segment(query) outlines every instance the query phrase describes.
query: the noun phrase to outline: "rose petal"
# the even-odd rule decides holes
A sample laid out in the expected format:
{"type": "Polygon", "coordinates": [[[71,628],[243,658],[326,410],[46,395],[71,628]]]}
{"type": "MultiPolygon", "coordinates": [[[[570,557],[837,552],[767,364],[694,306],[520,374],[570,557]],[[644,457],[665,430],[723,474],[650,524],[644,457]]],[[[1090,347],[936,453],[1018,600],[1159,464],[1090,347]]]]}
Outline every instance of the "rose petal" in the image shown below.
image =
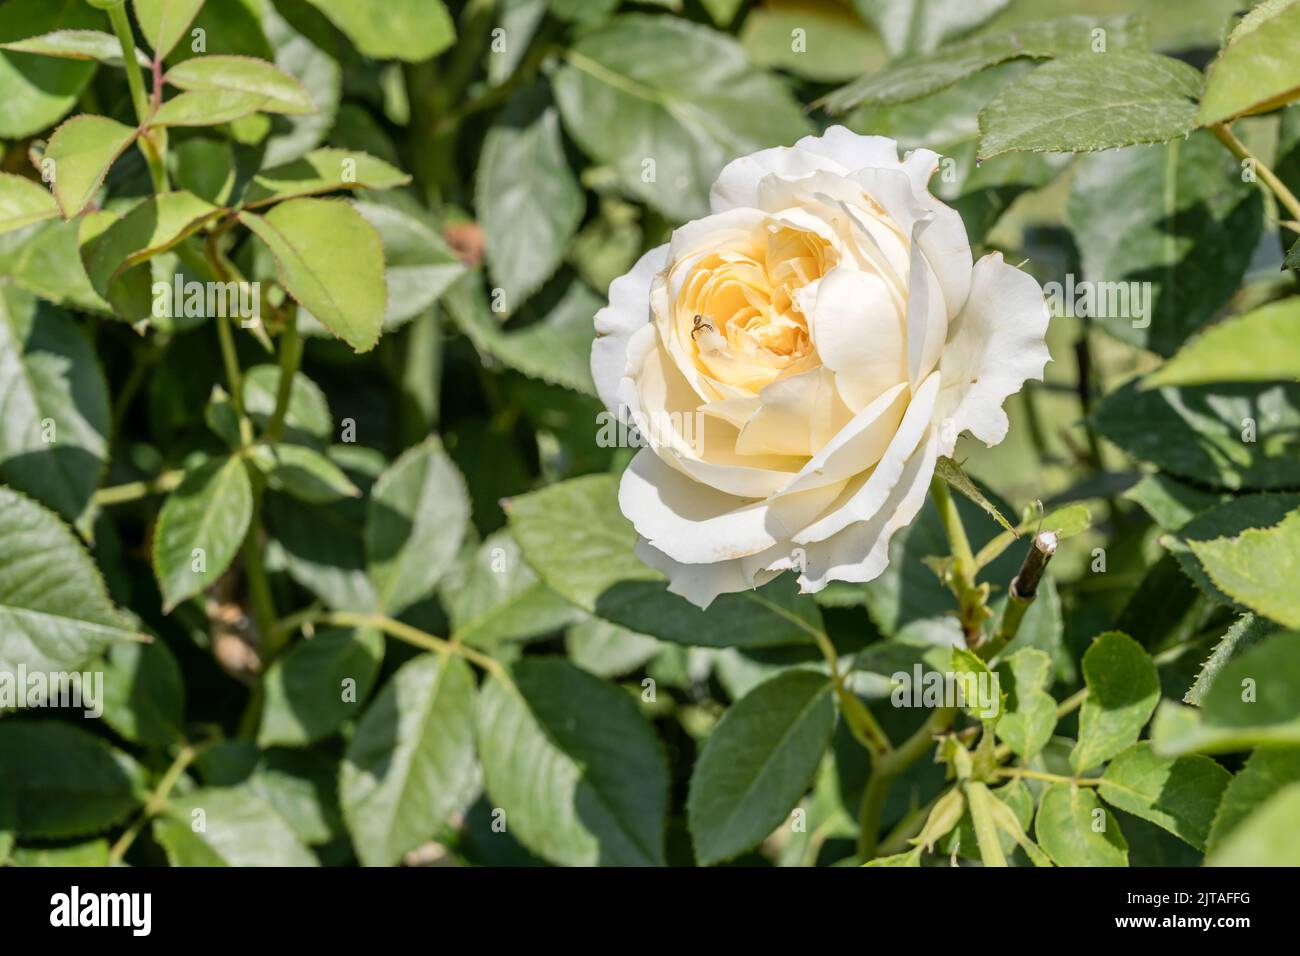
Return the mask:
{"type": "Polygon", "coordinates": [[[966,430],[991,447],[1005,438],[1010,423],[1002,406],[1007,397],[1019,391],[1027,379],[1041,380],[1050,355],[1044,339],[1050,318],[1041,287],[1031,275],[1005,263],[1000,253],[991,253],[975,264],[971,293],[965,307],[953,323],[939,367],[943,385],[935,413],[944,440],[939,454],[950,455],[957,435],[966,430]]]}
{"type": "Polygon", "coordinates": [[[886,282],[876,275],[841,267],[831,271],[819,283],[810,324],[812,337],[825,366],[836,373],[836,383],[845,402],[854,412],[860,411],[881,394],[908,377],[903,323],[886,282]]]}
{"type": "Polygon", "coordinates": [[[869,474],[849,483],[839,499],[829,507],[825,516],[793,537],[796,543],[805,544],[824,540],[854,522],[868,520],[881,510],[900,478],[907,460],[923,439],[933,417],[934,404],[939,392],[940,376],[933,372],[919,388],[911,400],[896,433],[879,461],[869,474]]]}
{"type": "Polygon", "coordinates": [[[627,347],[632,334],[650,322],[650,289],[654,276],[666,266],[668,245],[664,244],[642,255],[631,270],[611,283],[609,304],[597,312],[595,318],[596,337],[592,347],[591,370],[598,394],[609,411],[619,415],[618,384],[627,372],[627,347]]]}
{"type": "Polygon", "coordinates": [[[705,486],[668,465],[652,449],[643,449],[635,456],[621,478],[619,494],[620,509],[644,539],[676,561],[692,564],[726,561],[755,554],[789,540],[792,533],[812,521],[839,494],[840,486],[834,485],[767,501],[749,502],[705,486]]]}
{"type": "Polygon", "coordinates": [[[831,581],[865,583],[878,577],[887,567],[890,540],[897,531],[911,523],[924,503],[937,458],[938,432],[931,426],[923,443],[907,460],[887,500],[870,520],[851,524],[826,540],[807,545],[806,553],[806,570],[800,575],[799,582],[803,593],[814,593],[821,590],[831,581]]]}

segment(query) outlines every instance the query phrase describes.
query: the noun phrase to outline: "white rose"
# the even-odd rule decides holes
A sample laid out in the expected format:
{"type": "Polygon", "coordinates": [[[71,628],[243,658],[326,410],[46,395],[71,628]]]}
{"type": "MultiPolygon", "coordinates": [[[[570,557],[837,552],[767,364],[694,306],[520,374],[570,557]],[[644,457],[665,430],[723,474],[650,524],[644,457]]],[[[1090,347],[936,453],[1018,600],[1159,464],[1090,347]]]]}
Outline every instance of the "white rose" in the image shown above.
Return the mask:
{"type": "Polygon", "coordinates": [[[1044,339],[1049,316],[1040,284],[994,252],[975,263],[961,218],[927,191],[939,156],[920,148],[899,161],[896,142],[835,127],[788,148],[767,149],[728,164],[711,190],[711,215],[684,225],[611,285],[609,305],[597,313],[591,369],[602,401],[648,440],[622,476],[619,505],[639,534],[637,554],[669,577],[671,590],[704,607],[720,594],[758,587],[785,570],[797,569],[802,590],[815,593],[831,581],[867,582],[885,570],[890,536],[913,520],[924,501],[938,456],[949,455],[962,431],[992,445],[1004,439],[1009,425],[1001,404],[1029,378],[1040,379],[1049,356],[1044,339]]]}

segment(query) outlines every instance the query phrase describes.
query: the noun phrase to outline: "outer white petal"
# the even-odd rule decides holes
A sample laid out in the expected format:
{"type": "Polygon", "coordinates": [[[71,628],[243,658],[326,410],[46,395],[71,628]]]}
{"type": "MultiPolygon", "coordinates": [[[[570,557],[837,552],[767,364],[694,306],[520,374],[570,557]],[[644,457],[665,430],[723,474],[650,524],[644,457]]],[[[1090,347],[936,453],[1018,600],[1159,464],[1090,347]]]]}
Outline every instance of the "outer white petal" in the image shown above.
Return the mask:
{"type": "Polygon", "coordinates": [[[635,553],[646,564],[664,574],[669,580],[669,591],[684,598],[702,609],[706,609],[721,594],[740,592],[759,587],[776,577],[779,572],[750,568],[754,562],[749,559],[739,559],[709,564],[687,564],[676,561],[642,540],[637,542],[635,553]]]}
{"type": "Polygon", "coordinates": [[[591,369],[598,394],[610,412],[619,413],[618,386],[627,369],[627,345],[632,335],[640,328],[650,323],[650,289],[654,276],[666,265],[668,248],[666,243],[643,255],[628,273],[611,282],[609,304],[597,312],[595,318],[596,338],[592,348],[591,369]]]}
{"type": "Polygon", "coordinates": [[[806,549],[807,568],[798,580],[804,593],[821,591],[832,580],[861,583],[876,579],[887,567],[889,543],[894,533],[911,523],[924,503],[938,454],[938,434],[932,427],[921,446],[908,458],[897,482],[880,510],[869,521],[853,523],[824,541],[808,545],[806,549]]]}
{"type": "Polygon", "coordinates": [[[975,264],[971,293],[965,308],[952,324],[940,365],[943,387],[934,413],[941,432],[949,439],[942,446],[939,454],[950,455],[957,435],[966,430],[991,447],[1005,437],[1010,423],[1002,407],[1006,398],[1019,391],[1027,379],[1041,380],[1050,356],[1044,339],[1050,317],[1040,285],[1031,275],[1005,263],[1000,253],[991,253],[975,264]]]}
{"type": "Polygon", "coordinates": [[[758,185],[766,177],[772,174],[784,179],[798,179],[822,170],[844,175],[848,170],[824,156],[797,147],[777,147],[763,150],[734,160],[726,165],[711,188],[710,197],[711,211],[716,214],[732,209],[757,207],[758,185]]]}
{"type": "Polygon", "coordinates": [[[796,142],[796,148],[827,158],[851,172],[869,168],[876,168],[906,171],[913,177],[917,190],[925,190],[930,171],[926,170],[924,160],[906,166],[900,161],[897,142],[889,137],[860,135],[842,126],[832,126],[821,135],[804,137],[796,142]]]}
{"type": "Polygon", "coordinates": [[[651,449],[642,449],[624,471],[619,490],[620,510],[632,523],[641,537],[676,561],[689,564],[713,563],[751,556],[789,540],[791,534],[811,522],[839,493],[840,487],[834,485],[768,501],[748,501],[714,490],[673,468],[651,449]]]}

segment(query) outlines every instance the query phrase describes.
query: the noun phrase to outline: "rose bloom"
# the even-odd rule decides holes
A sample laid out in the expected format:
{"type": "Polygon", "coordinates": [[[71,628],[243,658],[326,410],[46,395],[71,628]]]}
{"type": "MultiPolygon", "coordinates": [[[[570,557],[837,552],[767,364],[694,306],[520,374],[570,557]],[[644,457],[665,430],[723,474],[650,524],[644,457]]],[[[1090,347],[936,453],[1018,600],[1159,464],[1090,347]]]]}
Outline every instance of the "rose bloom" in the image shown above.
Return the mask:
{"type": "Polygon", "coordinates": [[[636,427],[646,441],[621,478],[619,505],[638,533],[637,555],[669,578],[671,590],[704,608],[719,594],[752,589],[793,568],[803,592],[817,592],[830,581],[867,582],[883,573],[891,535],[912,521],[924,502],[938,456],[950,455],[964,431],[992,446],[1009,430],[1002,403],[1028,379],[1040,379],[1049,356],[1044,339],[1049,316],[1040,284],[993,252],[974,263],[962,218],[927,191],[940,157],[919,148],[900,161],[896,141],[835,128],[787,147],[764,150],[729,163],[711,189],[711,214],[683,226],[610,286],[610,304],[597,313],[591,368],[601,398],[609,410],[636,427]]]}

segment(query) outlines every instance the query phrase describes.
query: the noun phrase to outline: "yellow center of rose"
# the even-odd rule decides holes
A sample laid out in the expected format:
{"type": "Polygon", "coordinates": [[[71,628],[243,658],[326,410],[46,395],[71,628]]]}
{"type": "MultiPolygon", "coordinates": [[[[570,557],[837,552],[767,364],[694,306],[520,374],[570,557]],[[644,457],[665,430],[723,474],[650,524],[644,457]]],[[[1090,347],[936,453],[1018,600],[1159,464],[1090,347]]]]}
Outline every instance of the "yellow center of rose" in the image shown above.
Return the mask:
{"type": "Polygon", "coordinates": [[[777,378],[815,366],[818,361],[806,318],[797,299],[799,290],[822,277],[837,261],[836,251],[827,240],[813,232],[782,226],[756,230],[747,240],[701,257],[682,287],[675,308],[675,326],[680,339],[699,370],[714,379],[755,393],[777,378]]]}

